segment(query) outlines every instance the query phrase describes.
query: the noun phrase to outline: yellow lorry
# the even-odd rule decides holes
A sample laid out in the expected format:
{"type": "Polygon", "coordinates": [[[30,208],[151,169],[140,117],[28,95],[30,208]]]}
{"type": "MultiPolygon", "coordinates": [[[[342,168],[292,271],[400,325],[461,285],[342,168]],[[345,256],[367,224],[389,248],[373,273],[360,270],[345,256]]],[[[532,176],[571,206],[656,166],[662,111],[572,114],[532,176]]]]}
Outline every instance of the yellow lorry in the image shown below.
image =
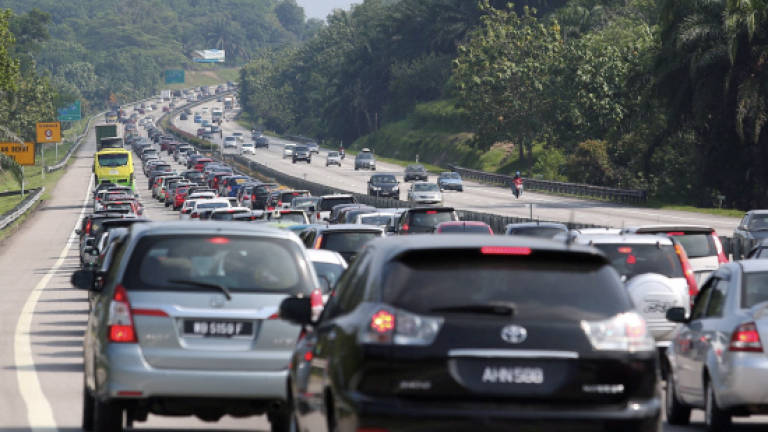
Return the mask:
{"type": "Polygon", "coordinates": [[[96,185],[106,182],[110,182],[118,185],[134,187],[134,172],[132,154],[129,150],[111,148],[102,150],[96,153],[94,157],[93,171],[95,176],[95,181],[96,185]]]}

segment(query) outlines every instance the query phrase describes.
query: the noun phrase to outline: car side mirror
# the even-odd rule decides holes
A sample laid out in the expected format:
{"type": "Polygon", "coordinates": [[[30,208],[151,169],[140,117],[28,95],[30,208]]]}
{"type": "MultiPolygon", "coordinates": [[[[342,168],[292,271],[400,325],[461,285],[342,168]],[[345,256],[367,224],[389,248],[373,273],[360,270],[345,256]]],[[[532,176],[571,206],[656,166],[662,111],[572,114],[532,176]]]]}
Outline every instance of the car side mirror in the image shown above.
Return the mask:
{"type": "Polygon", "coordinates": [[[70,281],[73,287],[84,290],[90,290],[94,287],[95,273],[90,270],[78,270],[73,273],[70,281]]]}
{"type": "Polygon", "coordinates": [[[667,310],[666,315],[666,319],[671,322],[682,323],[686,323],[690,321],[686,316],[686,312],[684,308],[680,307],[674,307],[667,310]]]}
{"type": "Polygon", "coordinates": [[[312,324],[312,320],[311,299],[308,297],[290,297],[283,300],[280,305],[279,312],[280,318],[289,322],[303,326],[306,325],[312,324]]]}

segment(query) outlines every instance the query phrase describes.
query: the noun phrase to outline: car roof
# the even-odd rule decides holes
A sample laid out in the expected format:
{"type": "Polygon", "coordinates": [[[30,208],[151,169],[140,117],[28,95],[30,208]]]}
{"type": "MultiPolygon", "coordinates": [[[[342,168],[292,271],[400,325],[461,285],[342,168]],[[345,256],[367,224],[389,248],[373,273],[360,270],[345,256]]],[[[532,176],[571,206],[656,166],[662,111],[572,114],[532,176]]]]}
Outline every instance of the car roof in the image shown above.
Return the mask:
{"type": "Polygon", "coordinates": [[[751,259],[749,260],[737,261],[745,273],[762,272],[768,272],[768,260],[762,259],[751,259]]]}
{"type": "Polygon", "coordinates": [[[660,235],[634,234],[582,234],[577,236],[576,241],[577,242],[585,244],[654,244],[658,243],[666,245],[672,245],[673,241],[668,237],[660,235]]]}
{"type": "Polygon", "coordinates": [[[568,229],[566,225],[561,223],[549,222],[525,222],[521,223],[517,223],[509,224],[505,227],[506,229],[523,228],[543,227],[550,228],[557,228],[566,230],[568,229]]]}
{"type": "Polygon", "coordinates": [[[379,233],[383,233],[383,229],[371,225],[357,224],[336,224],[332,225],[322,225],[318,226],[318,231],[329,232],[347,232],[364,231],[369,232],[374,231],[379,233]]]}
{"type": "Polygon", "coordinates": [[[750,215],[761,214],[768,214],[768,209],[760,209],[756,210],[751,210],[746,213],[750,215]]]}
{"type": "Polygon", "coordinates": [[[317,262],[337,264],[347,267],[347,264],[344,259],[338,252],[325,249],[307,249],[307,255],[311,262],[317,262]]]}
{"type": "Polygon", "coordinates": [[[421,206],[423,207],[415,207],[409,208],[404,210],[404,212],[409,212],[409,213],[413,212],[432,211],[444,211],[442,212],[451,211],[455,211],[453,207],[443,207],[439,206],[427,207],[421,206]]]}
{"type": "Polygon", "coordinates": [[[704,233],[709,233],[714,232],[714,228],[702,225],[677,225],[671,224],[669,225],[646,225],[626,228],[622,231],[630,233],[656,233],[679,232],[704,233]]]}
{"type": "Polygon", "coordinates": [[[242,211],[251,212],[251,209],[250,209],[246,207],[231,207],[227,208],[222,208],[214,209],[213,212],[216,213],[225,213],[238,211],[242,211]]]}
{"type": "Polygon", "coordinates": [[[192,223],[185,221],[168,221],[166,222],[154,222],[143,224],[134,224],[131,228],[135,236],[160,235],[189,234],[196,234],[231,235],[235,236],[242,235],[257,235],[261,234],[279,238],[289,239],[298,243],[300,241],[292,233],[262,224],[246,224],[244,225],[234,224],[224,221],[203,221],[192,223]]]}

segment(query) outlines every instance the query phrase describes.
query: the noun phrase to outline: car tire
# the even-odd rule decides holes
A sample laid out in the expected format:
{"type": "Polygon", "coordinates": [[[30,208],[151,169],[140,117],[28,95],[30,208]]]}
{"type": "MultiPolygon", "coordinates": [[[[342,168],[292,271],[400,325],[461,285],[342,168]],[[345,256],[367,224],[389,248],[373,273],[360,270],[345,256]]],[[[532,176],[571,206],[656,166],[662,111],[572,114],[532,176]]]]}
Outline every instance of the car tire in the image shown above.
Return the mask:
{"type": "Polygon", "coordinates": [[[114,402],[102,402],[97,399],[94,401],[93,432],[122,432],[124,428],[123,408],[114,402]]]}
{"type": "Polygon", "coordinates": [[[678,399],[671,370],[667,371],[665,412],[669,425],[688,425],[690,422],[691,408],[681,403],[678,399]]]}
{"type": "Polygon", "coordinates": [[[360,170],[359,169],[357,166],[353,169],[356,171],[360,170]]]}
{"type": "Polygon", "coordinates": [[[88,432],[93,431],[94,425],[94,409],[95,399],[88,389],[84,383],[83,388],[83,400],[82,421],[81,426],[83,430],[88,432]]]}
{"type": "Polygon", "coordinates": [[[292,417],[290,408],[290,404],[289,406],[279,410],[268,413],[268,417],[270,424],[270,432],[287,432],[291,431],[292,421],[292,417]]]}
{"type": "Polygon", "coordinates": [[[311,159],[307,159],[307,164],[311,164],[311,159]]]}
{"type": "Polygon", "coordinates": [[[295,164],[296,162],[295,158],[294,160],[293,158],[292,163],[295,164]]]}
{"type": "Polygon", "coordinates": [[[705,423],[707,431],[712,432],[725,432],[729,430],[732,420],[732,415],[726,410],[719,409],[711,382],[708,378],[705,382],[705,423]]]}
{"type": "Polygon", "coordinates": [[[460,187],[458,190],[458,192],[463,192],[463,187],[460,187]]]}

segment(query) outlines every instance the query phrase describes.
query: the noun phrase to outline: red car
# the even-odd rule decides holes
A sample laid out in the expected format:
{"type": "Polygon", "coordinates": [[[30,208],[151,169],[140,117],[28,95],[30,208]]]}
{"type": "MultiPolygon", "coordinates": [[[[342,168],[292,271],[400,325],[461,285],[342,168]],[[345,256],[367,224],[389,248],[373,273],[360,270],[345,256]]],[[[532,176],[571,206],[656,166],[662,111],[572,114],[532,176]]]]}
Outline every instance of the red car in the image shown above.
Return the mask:
{"type": "Polygon", "coordinates": [[[449,221],[441,223],[436,226],[435,231],[436,234],[484,234],[493,235],[493,231],[489,225],[483,222],[477,221],[449,221]]]}
{"type": "Polygon", "coordinates": [[[194,167],[195,170],[202,172],[204,168],[208,163],[213,162],[213,160],[209,158],[198,158],[194,167]]]}
{"type": "Polygon", "coordinates": [[[189,188],[188,186],[177,187],[174,199],[173,206],[173,210],[180,210],[188,194],[189,188]]]}

